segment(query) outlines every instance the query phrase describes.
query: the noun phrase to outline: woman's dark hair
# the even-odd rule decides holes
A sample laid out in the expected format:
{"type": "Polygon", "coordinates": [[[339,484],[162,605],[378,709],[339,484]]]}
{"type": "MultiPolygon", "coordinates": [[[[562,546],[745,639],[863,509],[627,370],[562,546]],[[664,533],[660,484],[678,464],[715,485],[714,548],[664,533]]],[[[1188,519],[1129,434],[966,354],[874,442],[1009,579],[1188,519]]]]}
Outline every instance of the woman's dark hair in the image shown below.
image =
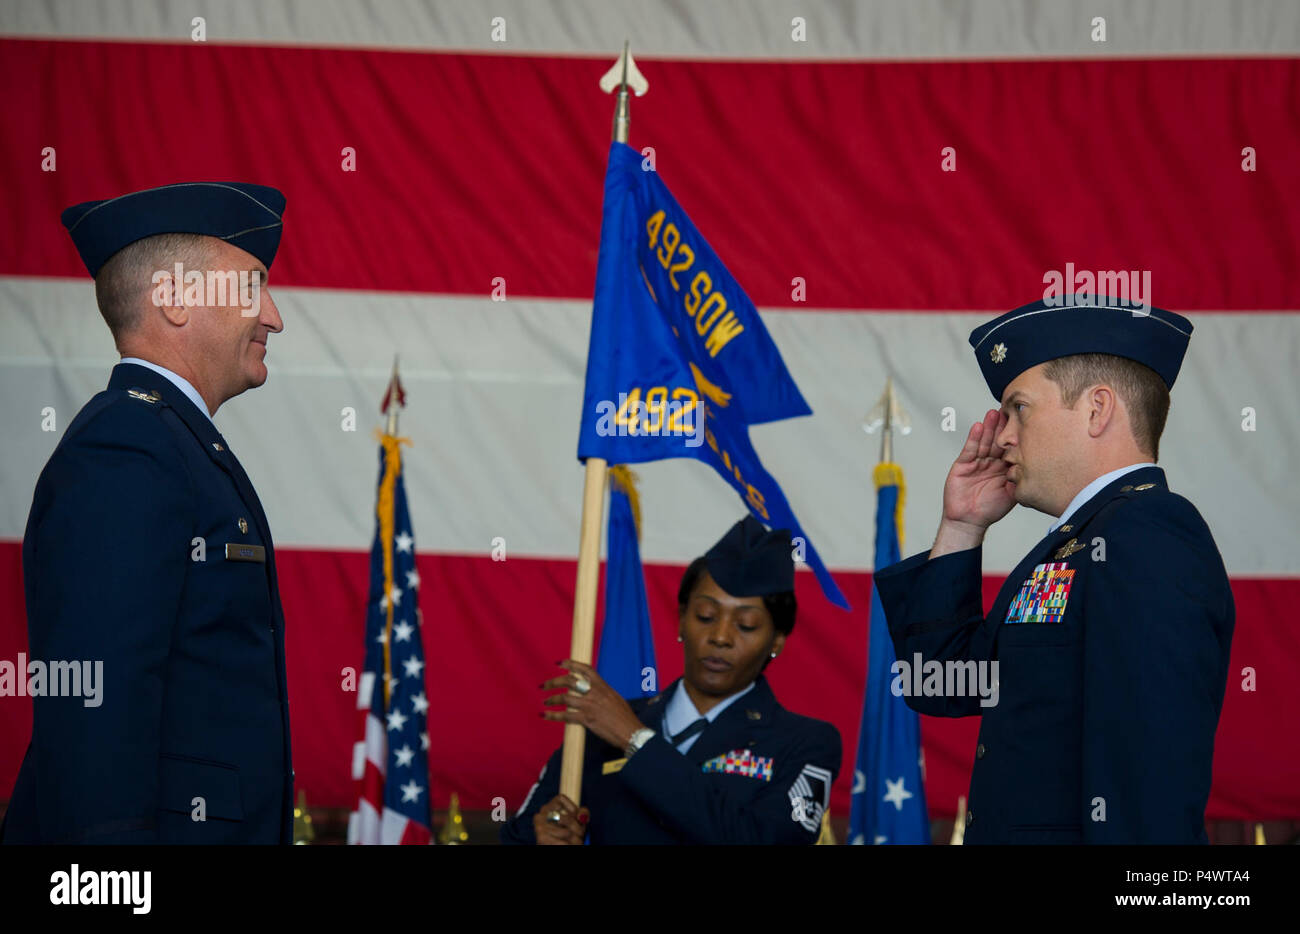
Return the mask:
{"type": "MultiPolygon", "coordinates": [[[[771,616],[776,632],[789,636],[794,626],[796,619],[797,602],[793,590],[762,596],[763,604],[771,616]]],[[[685,611],[693,591],[701,575],[706,569],[706,558],[698,557],[685,570],[680,584],[677,598],[679,615],[685,611]]]]}

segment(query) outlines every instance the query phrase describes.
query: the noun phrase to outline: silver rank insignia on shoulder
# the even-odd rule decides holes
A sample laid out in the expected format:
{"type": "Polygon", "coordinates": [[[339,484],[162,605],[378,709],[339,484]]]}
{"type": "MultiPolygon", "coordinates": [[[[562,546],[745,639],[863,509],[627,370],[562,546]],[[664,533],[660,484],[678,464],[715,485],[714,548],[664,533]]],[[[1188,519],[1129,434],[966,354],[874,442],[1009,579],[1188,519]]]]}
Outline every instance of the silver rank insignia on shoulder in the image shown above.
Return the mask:
{"type": "Polygon", "coordinates": [[[1086,546],[1078,542],[1077,538],[1071,538],[1067,543],[1057,550],[1053,557],[1057,560],[1067,558],[1079,551],[1084,550],[1086,546]]]}
{"type": "Polygon", "coordinates": [[[1156,484],[1152,483],[1145,483],[1132,488],[1136,491],[1144,491],[1150,489],[1155,488],[1156,484]]]}
{"type": "Polygon", "coordinates": [[[159,402],[162,399],[161,394],[154,390],[147,393],[142,390],[133,388],[126,391],[129,397],[152,404],[159,402]]]}

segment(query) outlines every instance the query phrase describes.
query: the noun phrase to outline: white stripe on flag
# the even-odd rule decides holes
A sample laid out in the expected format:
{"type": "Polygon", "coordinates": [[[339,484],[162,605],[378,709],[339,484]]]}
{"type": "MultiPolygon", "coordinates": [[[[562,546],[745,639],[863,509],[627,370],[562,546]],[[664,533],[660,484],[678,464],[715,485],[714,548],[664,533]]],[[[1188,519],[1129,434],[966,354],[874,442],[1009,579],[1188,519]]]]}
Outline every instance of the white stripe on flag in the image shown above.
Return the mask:
{"type": "Polygon", "coordinates": [[[380,829],[380,844],[385,845],[400,845],[408,823],[407,817],[386,807],[383,812],[382,821],[380,829]]]}
{"type": "Polygon", "coordinates": [[[353,813],[349,829],[349,844],[376,845],[381,842],[381,824],[379,815],[372,803],[363,799],[359,804],[358,810],[353,813]],[[355,835],[352,831],[355,824],[355,835]]]}
{"type": "Polygon", "coordinates": [[[387,741],[383,723],[372,714],[366,717],[365,759],[376,767],[381,775],[386,774],[387,741]]]}

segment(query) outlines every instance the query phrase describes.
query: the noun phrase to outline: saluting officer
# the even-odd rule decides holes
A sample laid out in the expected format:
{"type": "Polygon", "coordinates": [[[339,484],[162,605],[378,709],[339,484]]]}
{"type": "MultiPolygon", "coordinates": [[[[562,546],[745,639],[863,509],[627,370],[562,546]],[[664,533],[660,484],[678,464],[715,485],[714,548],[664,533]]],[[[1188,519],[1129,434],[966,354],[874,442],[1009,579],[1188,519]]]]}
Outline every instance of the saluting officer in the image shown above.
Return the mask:
{"type": "Polygon", "coordinates": [[[944,717],[983,714],[968,800],[966,843],[1204,843],[1214,739],[1226,683],[1235,607],[1223,563],[1210,531],[1192,503],[1171,491],[1156,462],[1173,386],[1193,328],[1185,318],[1157,308],[1147,313],[1078,295],[1074,306],[1026,305],[979,327],[969,336],[984,377],[1000,407],[973,426],[944,484],[942,521],[932,549],[877,573],[876,582],[899,659],[997,663],[997,703],[987,708],[972,696],[908,696],[910,707],[944,717]],[[1046,535],[1011,573],[986,617],[981,602],[981,546],[986,530],[1018,503],[1055,517],[1046,535]]]}
{"type": "Polygon", "coordinates": [[[211,418],[225,401],[267,380],[267,338],[283,324],[264,282],[280,241],[285,198],[278,190],[258,185],[207,182],[171,185],[71,207],[61,217],[95,283],[97,303],[122,357],[104,391],[91,398],[70,424],[38,479],[22,547],[30,653],[35,660],[103,660],[101,703],[89,707],[78,697],[35,696],[32,735],[0,834],[5,843],[291,843],[293,795],[283,629],[270,530],[253,485],[211,418]]]}
{"type": "Polygon", "coordinates": [[[581,844],[589,833],[591,844],[814,844],[841,759],[840,735],[832,724],[790,713],[779,704],[761,671],[783,651],[795,621],[794,568],[789,530],[769,530],[748,516],[685,570],[679,589],[679,641],[684,645],[684,675],[660,694],[628,703],[589,666],[569,660],[561,664],[571,672],[543,683],[543,689],[564,689],[546,701],[565,710],[544,712],[548,719],[584,724],[589,732],[585,750],[582,808],[558,792],[561,749],[553,754],[514,819],[502,828],[503,843],[581,844]]]}

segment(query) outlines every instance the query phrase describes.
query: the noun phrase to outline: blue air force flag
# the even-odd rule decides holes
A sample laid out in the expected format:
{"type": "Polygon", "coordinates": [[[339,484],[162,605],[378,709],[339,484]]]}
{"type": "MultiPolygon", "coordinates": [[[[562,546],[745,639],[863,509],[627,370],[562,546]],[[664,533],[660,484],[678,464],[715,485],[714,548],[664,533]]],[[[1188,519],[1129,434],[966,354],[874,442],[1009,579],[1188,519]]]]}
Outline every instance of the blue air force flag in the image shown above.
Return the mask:
{"type": "MultiPolygon", "coordinates": [[[[896,658],[879,596],[873,584],[869,629],[868,671],[851,800],[849,842],[853,844],[929,844],[930,832],[924,793],[921,757],[919,715],[907,706],[904,698],[891,693],[892,667],[896,658]]],[[[900,561],[900,533],[903,480],[901,468],[893,464],[879,464],[876,469],[877,503],[874,572],[900,561]]]]}
{"type": "Polygon", "coordinates": [[[772,528],[788,528],[830,601],[847,609],[848,604],[797,521],[776,480],[764,469],[749,439],[748,426],[811,413],[753,305],[655,173],[642,167],[641,155],[617,141],[611,147],[606,178],[601,240],[578,450],[578,458],[600,457],[616,465],[688,456],[709,463],[735,488],[754,516],[772,528]]]}

